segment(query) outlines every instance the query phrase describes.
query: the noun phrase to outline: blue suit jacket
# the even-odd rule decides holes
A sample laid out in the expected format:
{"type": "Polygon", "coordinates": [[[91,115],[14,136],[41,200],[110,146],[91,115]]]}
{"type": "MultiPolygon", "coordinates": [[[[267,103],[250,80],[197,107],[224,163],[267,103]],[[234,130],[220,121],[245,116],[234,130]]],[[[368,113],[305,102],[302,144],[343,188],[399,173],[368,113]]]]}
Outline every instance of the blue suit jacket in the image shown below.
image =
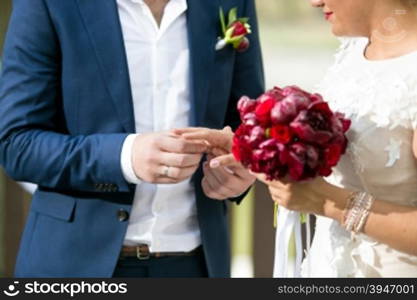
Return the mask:
{"type": "MultiPolygon", "coordinates": [[[[111,277],[124,239],[128,222],[119,216],[121,211],[130,212],[134,195],[134,187],[124,180],[120,165],[121,148],[126,135],[135,132],[130,83],[122,34],[115,0],[14,0],[14,6],[4,51],[4,61],[0,85],[0,163],[11,177],[17,180],[37,183],[39,187],[34,196],[22,240],[15,271],[17,277],[111,277]]],[[[255,97],[263,92],[263,74],[254,0],[188,0],[187,18],[192,67],[193,125],[220,129],[225,125],[237,126],[239,122],[236,106],[237,99],[244,94],[255,97]],[[239,8],[239,15],[249,17],[255,32],[250,36],[251,45],[247,53],[236,53],[230,46],[216,53],[215,44],[221,30],[218,12],[221,5],[226,11],[235,6],[239,8]]],[[[229,251],[225,203],[211,200],[204,196],[201,187],[201,168],[194,177],[199,223],[210,277],[229,277],[229,251]]]]}

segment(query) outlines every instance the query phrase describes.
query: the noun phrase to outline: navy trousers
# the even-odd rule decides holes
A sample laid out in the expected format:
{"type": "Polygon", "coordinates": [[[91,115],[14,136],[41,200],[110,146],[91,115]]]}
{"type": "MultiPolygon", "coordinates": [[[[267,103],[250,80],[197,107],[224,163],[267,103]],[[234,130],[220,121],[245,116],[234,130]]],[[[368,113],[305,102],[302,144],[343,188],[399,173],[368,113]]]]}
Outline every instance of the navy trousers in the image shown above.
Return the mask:
{"type": "Polygon", "coordinates": [[[192,256],[179,256],[156,258],[151,258],[147,260],[140,260],[135,257],[120,258],[114,271],[113,278],[189,278],[198,277],[196,278],[208,277],[208,273],[203,251],[199,251],[192,256]]]}

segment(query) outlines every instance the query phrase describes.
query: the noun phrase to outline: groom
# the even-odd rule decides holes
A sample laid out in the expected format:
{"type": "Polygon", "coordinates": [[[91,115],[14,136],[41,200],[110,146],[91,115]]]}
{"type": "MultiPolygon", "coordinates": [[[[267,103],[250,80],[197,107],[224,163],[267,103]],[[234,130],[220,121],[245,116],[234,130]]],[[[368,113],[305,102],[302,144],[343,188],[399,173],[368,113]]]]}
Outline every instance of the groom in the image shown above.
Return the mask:
{"type": "Polygon", "coordinates": [[[15,276],[23,277],[229,277],[229,255],[225,201],[216,201],[212,199],[238,201],[254,180],[251,176],[237,176],[243,171],[229,172],[203,169],[200,162],[208,147],[202,143],[185,141],[170,130],[190,126],[217,128],[229,125],[235,128],[239,121],[235,105],[242,94],[254,97],[263,92],[263,76],[254,0],[15,0],[4,52],[4,67],[0,82],[0,163],[13,179],[37,183],[39,187],[34,194],[16,265],[15,276]],[[249,36],[250,46],[246,52],[238,53],[230,45],[216,52],[215,46],[221,31],[219,13],[221,5],[226,12],[237,6],[239,17],[249,17],[254,32],[249,36]]]}

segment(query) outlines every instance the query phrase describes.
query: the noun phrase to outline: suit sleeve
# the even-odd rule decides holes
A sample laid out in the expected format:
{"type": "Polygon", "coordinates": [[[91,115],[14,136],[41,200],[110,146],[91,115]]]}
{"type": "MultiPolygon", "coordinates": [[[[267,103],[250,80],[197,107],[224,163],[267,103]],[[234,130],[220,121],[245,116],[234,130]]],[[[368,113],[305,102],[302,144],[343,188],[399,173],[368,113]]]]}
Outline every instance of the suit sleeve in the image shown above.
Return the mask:
{"type": "MultiPolygon", "coordinates": [[[[235,131],[241,122],[237,108],[237,104],[240,98],[244,95],[255,99],[265,91],[264,74],[261,48],[259,34],[258,23],[255,4],[255,0],[246,0],[244,9],[238,15],[244,17],[249,17],[249,22],[252,28],[252,34],[248,35],[250,46],[246,52],[236,54],[236,58],[232,86],[232,88],[224,126],[231,126],[235,131]]],[[[249,192],[247,191],[238,197],[230,199],[229,200],[239,204],[247,194],[249,192]]]]}
{"type": "Polygon", "coordinates": [[[0,83],[0,163],[14,180],[32,182],[46,188],[95,192],[126,192],[130,191],[128,182],[124,179],[120,164],[120,153],[127,134],[99,134],[80,136],[72,136],[56,126],[64,122],[60,105],[60,72],[61,66],[60,45],[45,4],[42,0],[14,0],[14,5],[4,50],[3,67],[0,83]]]}

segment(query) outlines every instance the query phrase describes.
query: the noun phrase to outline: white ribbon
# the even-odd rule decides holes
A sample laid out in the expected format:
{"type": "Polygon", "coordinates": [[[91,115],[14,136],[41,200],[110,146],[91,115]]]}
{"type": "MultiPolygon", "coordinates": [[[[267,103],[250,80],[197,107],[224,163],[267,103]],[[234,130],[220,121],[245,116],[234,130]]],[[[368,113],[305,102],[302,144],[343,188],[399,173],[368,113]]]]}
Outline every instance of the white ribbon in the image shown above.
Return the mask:
{"type": "Polygon", "coordinates": [[[302,241],[301,226],[300,213],[293,211],[291,211],[283,207],[279,207],[279,212],[277,215],[277,227],[276,234],[275,253],[274,270],[273,277],[276,278],[301,277],[302,247],[302,241]],[[289,264],[290,260],[289,255],[289,249],[291,237],[294,232],[295,240],[296,256],[295,258],[293,268],[290,269],[289,264]],[[293,270],[293,274],[289,274],[291,269],[293,270]]]}

